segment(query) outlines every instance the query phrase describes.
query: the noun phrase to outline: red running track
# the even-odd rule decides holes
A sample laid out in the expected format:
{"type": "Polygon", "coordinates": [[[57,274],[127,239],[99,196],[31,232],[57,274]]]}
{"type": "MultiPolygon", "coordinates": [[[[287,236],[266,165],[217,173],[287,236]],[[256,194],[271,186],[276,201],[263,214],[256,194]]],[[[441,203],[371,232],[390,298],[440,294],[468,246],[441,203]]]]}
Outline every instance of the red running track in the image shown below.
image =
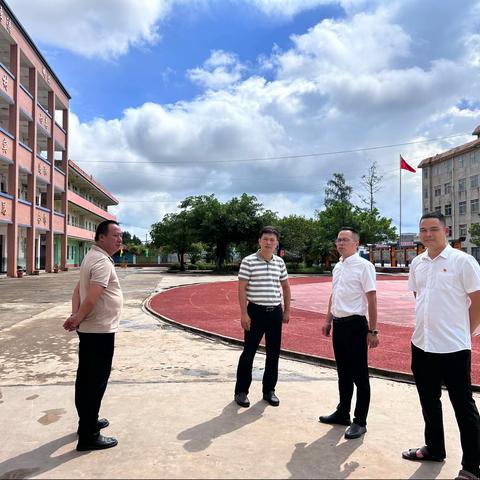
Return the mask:
{"type": "MultiPolygon", "coordinates": [[[[151,298],[148,305],[151,310],[177,323],[227,337],[243,340],[243,330],[240,324],[236,281],[202,284],[174,288],[158,294],[151,298]]],[[[410,373],[410,341],[415,320],[413,295],[407,289],[406,277],[394,277],[378,276],[377,292],[378,308],[378,328],[380,332],[380,347],[369,351],[369,366],[393,372],[410,373]]],[[[321,327],[325,318],[331,287],[331,277],[303,277],[290,279],[292,294],[292,307],[290,324],[284,326],[282,341],[282,349],[333,360],[333,351],[330,338],[324,337],[321,333],[321,327]]],[[[473,339],[472,366],[472,380],[474,384],[480,385],[480,336],[473,339]]]]}

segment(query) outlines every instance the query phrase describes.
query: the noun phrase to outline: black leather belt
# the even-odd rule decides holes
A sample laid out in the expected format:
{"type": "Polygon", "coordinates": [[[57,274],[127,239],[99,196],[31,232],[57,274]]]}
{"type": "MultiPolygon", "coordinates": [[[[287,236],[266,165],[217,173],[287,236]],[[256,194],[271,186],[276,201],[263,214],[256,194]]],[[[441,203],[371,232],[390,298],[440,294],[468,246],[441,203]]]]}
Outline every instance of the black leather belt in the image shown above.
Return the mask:
{"type": "Polygon", "coordinates": [[[280,304],[275,306],[269,306],[261,305],[250,302],[248,304],[255,308],[268,312],[270,312],[274,311],[279,308],[280,308],[281,305],[280,304]]]}

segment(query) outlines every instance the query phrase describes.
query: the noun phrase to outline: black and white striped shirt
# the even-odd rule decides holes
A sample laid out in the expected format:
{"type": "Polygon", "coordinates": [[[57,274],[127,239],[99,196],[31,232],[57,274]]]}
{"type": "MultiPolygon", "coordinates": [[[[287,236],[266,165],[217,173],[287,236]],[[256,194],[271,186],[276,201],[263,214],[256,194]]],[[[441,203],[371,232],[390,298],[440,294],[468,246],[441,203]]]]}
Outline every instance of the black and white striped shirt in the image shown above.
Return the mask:
{"type": "Polygon", "coordinates": [[[244,258],[241,263],[238,276],[239,280],[243,280],[248,281],[246,292],[248,301],[259,305],[270,306],[276,306],[280,304],[282,300],[281,282],[287,280],[288,276],[285,264],[281,257],[274,255],[270,261],[267,261],[261,257],[259,250],[257,252],[244,258]]]}

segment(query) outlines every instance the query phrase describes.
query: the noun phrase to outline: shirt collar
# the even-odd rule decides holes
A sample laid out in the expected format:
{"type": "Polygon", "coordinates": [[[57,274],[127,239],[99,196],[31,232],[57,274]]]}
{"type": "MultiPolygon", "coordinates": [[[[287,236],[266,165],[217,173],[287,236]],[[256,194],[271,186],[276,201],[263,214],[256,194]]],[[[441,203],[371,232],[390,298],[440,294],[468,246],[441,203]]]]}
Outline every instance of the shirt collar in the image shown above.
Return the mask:
{"type": "Polygon", "coordinates": [[[358,252],[357,252],[352,255],[351,255],[345,259],[342,258],[344,257],[340,257],[340,261],[343,263],[350,263],[356,260],[359,256],[358,252]]]}
{"type": "Polygon", "coordinates": [[[267,260],[263,257],[261,256],[260,251],[261,251],[260,249],[256,252],[256,256],[258,260],[263,261],[269,263],[274,261],[275,257],[275,256],[273,253],[271,260],[267,260]]]}
{"type": "Polygon", "coordinates": [[[447,243],[447,244],[443,250],[442,250],[438,256],[433,259],[430,258],[428,254],[428,249],[421,255],[423,255],[422,260],[427,260],[432,261],[439,257],[445,258],[446,259],[451,254],[453,249],[450,244],[447,243]]]}
{"type": "Polygon", "coordinates": [[[91,249],[95,250],[105,255],[113,264],[113,260],[112,258],[105,250],[98,246],[98,245],[95,244],[91,246],[91,249]]]}

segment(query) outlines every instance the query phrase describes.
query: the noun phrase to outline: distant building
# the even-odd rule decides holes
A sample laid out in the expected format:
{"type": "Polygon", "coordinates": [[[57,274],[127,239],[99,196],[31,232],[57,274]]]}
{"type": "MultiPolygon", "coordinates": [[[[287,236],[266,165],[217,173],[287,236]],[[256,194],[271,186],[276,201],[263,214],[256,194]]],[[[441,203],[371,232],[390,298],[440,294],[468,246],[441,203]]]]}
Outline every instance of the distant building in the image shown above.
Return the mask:
{"type": "Polygon", "coordinates": [[[477,136],[477,139],[426,159],[422,160],[418,167],[422,169],[422,186],[423,212],[439,211],[445,215],[448,228],[448,239],[453,243],[461,243],[462,250],[473,255],[476,259],[480,261],[480,248],[471,243],[468,231],[472,223],[480,223],[480,210],[479,206],[480,196],[480,125],[471,134],[477,136]]]}
{"type": "Polygon", "coordinates": [[[99,223],[104,220],[116,220],[116,216],[107,211],[108,206],[114,205],[118,205],[118,200],[101,185],[71,160],[69,160],[68,183],[68,192],[67,235],[68,237],[66,262],[68,266],[78,266],[94,241],[94,237],[96,228],[99,223]]]}

